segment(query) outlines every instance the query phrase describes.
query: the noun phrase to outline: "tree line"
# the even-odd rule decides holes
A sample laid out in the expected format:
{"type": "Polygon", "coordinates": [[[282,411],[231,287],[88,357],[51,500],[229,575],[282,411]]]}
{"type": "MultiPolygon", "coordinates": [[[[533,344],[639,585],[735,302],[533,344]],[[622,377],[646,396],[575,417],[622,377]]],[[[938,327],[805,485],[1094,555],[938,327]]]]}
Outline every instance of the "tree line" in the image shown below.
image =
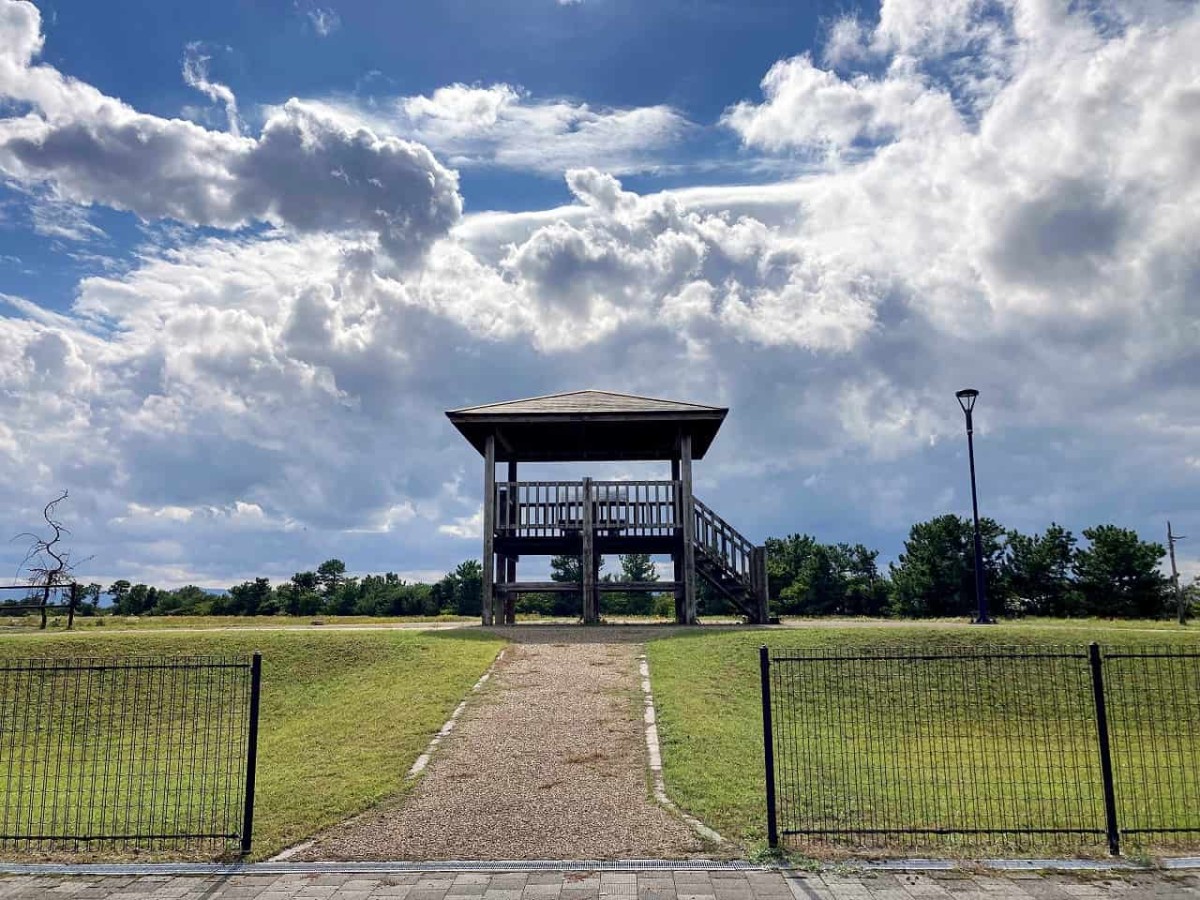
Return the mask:
{"type": "MultiPolygon", "coordinates": [[[[913,525],[897,560],[884,570],[878,565],[878,551],[856,543],[825,544],[804,533],[766,540],[771,612],[780,615],[827,616],[970,617],[976,610],[972,522],[956,515],[944,515],[913,525]]],[[[1052,523],[1044,532],[1030,535],[1005,529],[987,517],[980,524],[989,607],[994,616],[1025,616],[1157,618],[1175,614],[1173,583],[1159,569],[1167,550],[1158,543],[1143,541],[1134,531],[1107,524],[1082,530],[1082,541],[1064,527],[1052,523]]],[[[330,558],[314,570],[295,573],[289,580],[274,584],[262,576],[217,592],[191,585],[172,590],[120,579],[107,587],[94,583],[82,588],[80,615],[218,615],[477,616],[481,613],[482,568],[478,559],[465,560],[434,583],[409,582],[394,574],[349,576],[344,561],[330,558]]],[[[674,615],[674,597],[667,593],[609,592],[602,594],[602,613],[609,615],[674,615]]],[[[522,595],[516,611],[553,616],[577,616],[581,610],[578,591],[522,595]]],[[[645,553],[620,555],[613,573],[601,559],[601,581],[659,581],[653,558],[645,553]]],[[[580,558],[560,555],[550,560],[552,581],[580,584],[580,558]]],[[[736,610],[701,582],[698,603],[701,615],[734,614],[736,610]]],[[[1185,591],[1188,607],[1200,602],[1199,577],[1185,591]]]]}
{"type": "MultiPolygon", "coordinates": [[[[857,544],[823,544],[807,534],[768,539],[768,575],[772,605],[780,614],[917,617],[970,616],[977,610],[972,520],[950,514],[913,525],[896,562],[884,574],[877,564],[878,552],[857,544]]],[[[1176,601],[1173,583],[1159,569],[1167,550],[1158,543],[1142,541],[1135,531],[1108,524],[1082,530],[1083,542],[1057,523],[1036,535],[1003,528],[993,518],[980,519],[983,567],[990,613],[1002,616],[1090,616],[1120,618],[1158,618],[1174,615],[1176,601]]],[[[1188,607],[1200,600],[1199,579],[1185,590],[1188,607]]]]}
{"type": "MultiPolygon", "coordinates": [[[[275,584],[262,577],[240,583],[221,593],[190,585],[172,590],[120,579],[106,588],[94,583],[83,588],[81,616],[107,612],[121,616],[190,615],[396,616],[481,615],[482,567],[478,559],[465,560],[435,583],[408,582],[393,573],[358,577],[348,575],[344,561],[330,558],[314,570],[295,573],[290,580],[275,584]],[[110,602],[106,609],[99,604],[105,594],[110,602]]],[[[518,604],[518,611],[553,616],[570,616],[579,614],[580,595],[567,592],[523,595],[518,604]]],[[[615,593],[606,595],[606,610],[616,614],[653,614],[655,595],[615,593]]],[[[655,581],[659,580],[650,555],[632,554],[621,557],[621,581],[655,581]]],[[[577,557],[562,556],[551,559],[551,579],[566,583],[580,581],[580,565],[577,557]]],[[[613,574],[602,574],[602,579],[613,580],[613,574]]]]}
{"type": "Polygon", "coordinates": [[[274,585],[263,576],[237,584],[222,592],[208,591],[193,585],[170,590],[119,579],[103,591],[98,584],[88,587],[109,596],[111,613],[128,616],[152,615],[315,616],[321,615],[394,616],[480,615],[483,571],[478,560],[466,560],[435,583],[409,582],[392,573],[359,577],[348,575],[344,561],[330,558],[312,571],[297,572],[288,580],[274,585]]]}

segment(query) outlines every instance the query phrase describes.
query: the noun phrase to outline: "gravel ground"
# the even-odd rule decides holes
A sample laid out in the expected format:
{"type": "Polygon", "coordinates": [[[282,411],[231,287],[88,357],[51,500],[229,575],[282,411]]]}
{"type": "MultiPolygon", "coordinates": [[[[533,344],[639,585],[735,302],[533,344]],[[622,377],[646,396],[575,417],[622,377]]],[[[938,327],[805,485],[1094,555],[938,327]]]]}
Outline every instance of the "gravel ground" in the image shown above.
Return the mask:
{"type": "Polygon", "coordinates": [[[487,687],[472,700],[454,732],[442,744],[418,786],[399,803],[381,807],[319,835],[314,845],[293,858],[316,860],[574,859],[685,858],[706,855],[700,840],[686,824],[654,803],[649,795],[636,658],[642,649],[630,629],[611,642],[595,641],[599,629],[540,628],[508,630],[514,641],[487,687]]]}

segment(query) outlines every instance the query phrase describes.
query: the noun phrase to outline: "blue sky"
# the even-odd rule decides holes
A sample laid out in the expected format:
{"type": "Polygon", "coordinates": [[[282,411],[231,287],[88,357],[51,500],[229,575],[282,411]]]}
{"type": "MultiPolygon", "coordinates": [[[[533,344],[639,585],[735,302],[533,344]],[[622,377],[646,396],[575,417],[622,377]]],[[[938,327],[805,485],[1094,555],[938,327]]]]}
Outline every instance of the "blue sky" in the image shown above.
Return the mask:
{"type": "MultiPolygon", "coordinates": [[[[969,509],[962,421],[952,392],[970,382],[981,390],[978,447],[983,511],[1021,530],[1118,522],[1160,541],[1168,516],[1186,534],[1200,507],[1200,255],[1200,133],[1197,5],[1169,0],[1100,0],[1068,7],[1045,0],[886,0],[882,3],[572,2],[97,4],[0,0],[0,520],[0,530],[25,531],[57,489],[72,491],[68,516],[89,578],[216,586],[264,572],[278,578],[337,554],[353,569],[430,577],[478,551],[479,462],[440,414],[454,406],[593,386],[730,406],[729,421],[698,473],[698,494],[755,539],[795,531],[870,544],[892,560],[913,520],[969,509]]],[[[1200,572],[1199,554],[1180,545],[1186,573],[1200,572]]]]}
{"type": "MultiPolygon", "coordinates": [[[[40,6],[47,40],[42,60],[139,110],[167,118],[210,112],[202,96],[181,77],[181,64],[191,45],[206,58],[210,77],[233,88],[250,127],[262,126],[262,109],[296,96],[385,103],[398,96],[429,94],[446,84],[512,84],[543,100],[566,98],[600,107],[632,108],[668,104],[689,120],[689,134],[661,164],[628,175],[629,188],[648,192],[688,184],[693,175],[676,170],[692,162],[721,167],[705,183],[732,183],[769,179],[772,174],[749,171],[736,139],[715,124],[730,102],[756,94],[764,62],[818,47],[829,26],[841,13],[875,14],[873,5],[701,2],[646,4],[597,0],[587,3],[536,2],[404,4],[292,3],[135,4],[47,3],[40,6]]],[[[136,215],[93,206],[87,215],[103,233],[84,254],[73,241],[49,241],[29,227],[21,190],[0,189],[7,210],[6,254],[20,257],[0,287],[57,309],[69,307],[77,280],[96,268],[95,254],[108,257],[117,266],[142,239],[136,215]]],[[[466,210],[540,210],[572,201],[560,173],[476,167],[459,171],[466,210]]]]}

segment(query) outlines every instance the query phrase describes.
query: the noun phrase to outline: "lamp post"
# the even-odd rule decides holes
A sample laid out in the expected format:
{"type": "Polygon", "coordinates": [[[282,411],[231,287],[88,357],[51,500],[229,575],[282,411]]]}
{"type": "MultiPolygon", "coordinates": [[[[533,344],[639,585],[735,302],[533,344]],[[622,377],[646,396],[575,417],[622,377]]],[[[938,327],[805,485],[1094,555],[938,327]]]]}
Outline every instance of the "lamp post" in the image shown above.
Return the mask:
{"type": "Polygon", "coordinates": [[[976,389],[969,388],[956,391],[956,397],[965,415],[968,443],[974,527],[973,537],[974,547],[974,573],[978,614],[974,624],[991,624],[995,621],[988,616],[981,536],[979,520],[973,448],[973,424],[972,411],[979,393],[976,389]]]}
{"type": "Polygon", "coordinates": [[[1188,607],[1180,586],[1179,576],[1176,565],[1175,546],[1176,542],[1184,539],[1184,537],[1173,533],[1170,521],[1168,521],[1168,543],[1173,583],[1177,605],[1177,620],[1179,625],[1186,625],[1188,607]]]}

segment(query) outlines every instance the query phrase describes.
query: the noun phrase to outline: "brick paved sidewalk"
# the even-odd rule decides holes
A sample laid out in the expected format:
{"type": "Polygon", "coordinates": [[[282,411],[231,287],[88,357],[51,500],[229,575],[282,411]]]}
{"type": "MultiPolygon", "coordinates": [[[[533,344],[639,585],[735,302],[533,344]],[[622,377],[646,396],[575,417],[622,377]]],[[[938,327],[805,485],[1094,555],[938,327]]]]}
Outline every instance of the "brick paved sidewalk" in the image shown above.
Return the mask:
{"type": "Polygon", "coordinates": [[[926,898],[1044,900],[1083,900],[1112,897],[1169,900],[1200,897],[1200,877],[1192,873],[1051,874],[1025,873],[974,875],[963,872],[824,874],[781,873],[770,871],[654,871],[634,873],[567,872],[480,874],[433,873],[401,875],[322,874],[104,877],[0,876],[0,900],[93,900],[339,900],[922,900],[926,898]]]}

